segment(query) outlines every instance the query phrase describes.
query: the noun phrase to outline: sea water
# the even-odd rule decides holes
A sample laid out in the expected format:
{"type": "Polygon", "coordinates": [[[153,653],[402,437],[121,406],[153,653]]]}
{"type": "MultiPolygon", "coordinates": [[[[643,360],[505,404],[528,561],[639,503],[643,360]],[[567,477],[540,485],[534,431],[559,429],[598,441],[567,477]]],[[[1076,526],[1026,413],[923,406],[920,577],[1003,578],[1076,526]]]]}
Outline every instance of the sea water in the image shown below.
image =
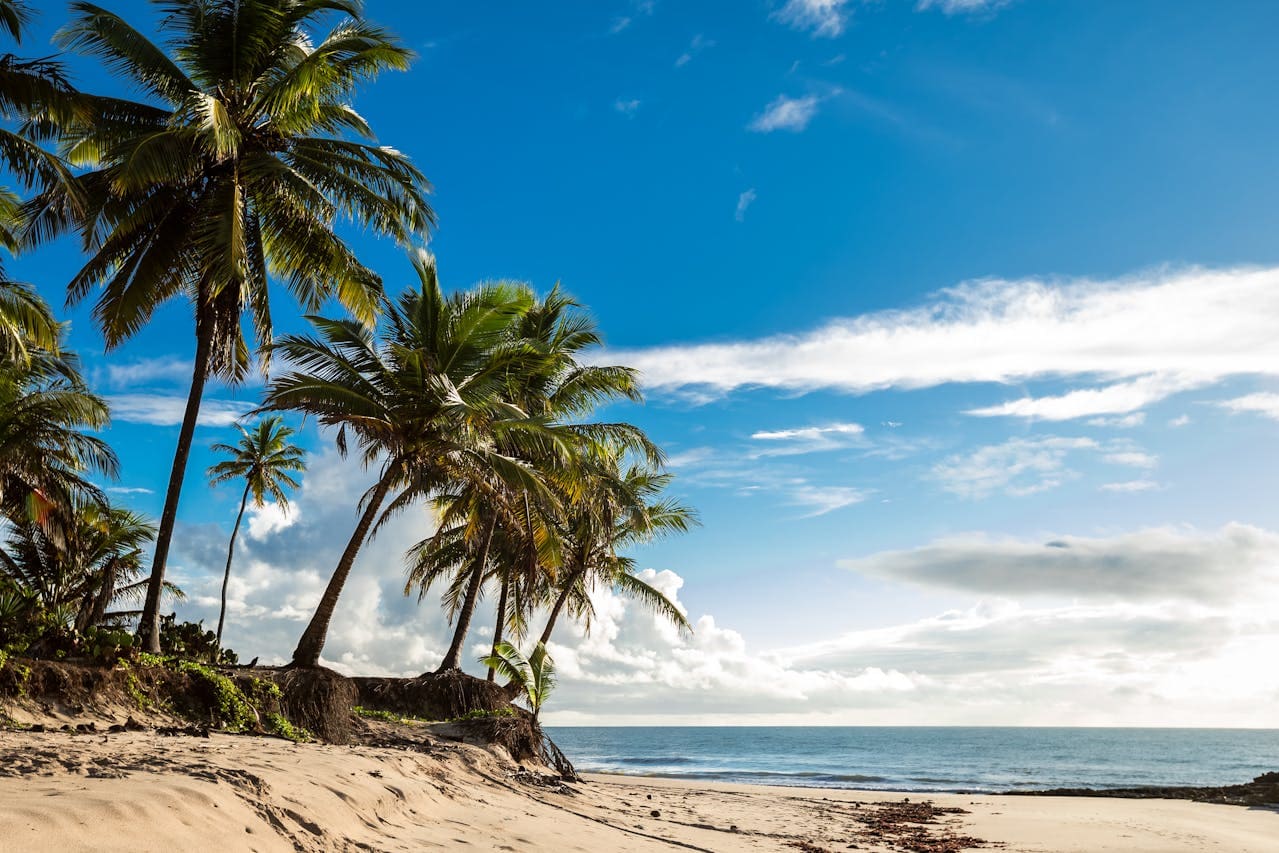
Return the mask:
{"type": "Polygon", "coordinates": [[[1279,771],[1279,729],[1210,729],[905,727],[548,727],[548,732],[580,771],[765,784],[915,791],[1001,791],[1072,787],[1108,788],[1153,785],[1220,785],[1247,782],[1263,772],[1279,771]]]}

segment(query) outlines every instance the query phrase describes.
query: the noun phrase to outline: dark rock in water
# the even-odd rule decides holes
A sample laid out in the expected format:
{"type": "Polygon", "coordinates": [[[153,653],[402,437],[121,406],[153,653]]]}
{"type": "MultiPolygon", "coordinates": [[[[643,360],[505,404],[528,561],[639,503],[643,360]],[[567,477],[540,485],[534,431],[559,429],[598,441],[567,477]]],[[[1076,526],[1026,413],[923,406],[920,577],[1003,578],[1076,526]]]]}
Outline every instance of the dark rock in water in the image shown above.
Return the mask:
{"type": "Polygon", "coordinates": [[[1210,803],[1250,806],[1268,806],[1279,805],[1279,772],[1267,772],[1255,778],[1252,782],[1234,785],[1197,787],[1189,786],[1148,786],[1108,789],[1064,788],[1036,791],[1011,791],[1006,795],[1031,796],[1064,796],[1151,799],[1180,799],[1210,803]]]}

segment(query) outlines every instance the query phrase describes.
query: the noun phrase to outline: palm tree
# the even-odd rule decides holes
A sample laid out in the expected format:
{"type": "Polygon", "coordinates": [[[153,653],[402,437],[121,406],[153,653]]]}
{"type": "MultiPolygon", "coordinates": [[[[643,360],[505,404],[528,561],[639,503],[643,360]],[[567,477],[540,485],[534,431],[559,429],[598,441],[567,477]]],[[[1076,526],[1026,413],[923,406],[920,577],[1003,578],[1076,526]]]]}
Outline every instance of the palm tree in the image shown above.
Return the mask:
{"type": "Polygon", "coordinates": [[[46,612],[61,616],[77,631],[134,615],[129,612],[108,613],[108,606],[140,597],[145,585],[137,580],[143,569],[143,550],[154,538],[156,527],[135,512],[94,500],[75,498],[54,510],[52,519],[42,523],[29,519],[10,525],[10,536],[0,556],[0,573],[33,604],[46,612]]]}
{"type": "Polygon", "coordinates": [[[407,244],[434,223],[424,177],[400,152],[372,143],[372,129],[349,104],[355,90],[384,71],[406,69],[412,54],[386,31],[363,19],[358,0],[158,0],[165,11],[162,43],[154,43],[117,15],[86,2],[72,2],[73,19],[57,36],[58,45],[102,60],[110,70],[134,83],[149,98],[145,103],[81,95],[76,116],[48,118],[64,159],[87,170],[68,185],[56,182],[28,201],[26,239],[34,244],[71,230],[80,231],[90,258],[67,286],[70,303],[102,286],[93,312],[110,350],[136,334],[163,303],[184,298],[195,308],[195,350],[192,380],[166,494],[140,632],[149,651],[159,651],[158,605],[180,494],[205,383],[210,375],[238,382],[248,370],[249,352],[241,327],[247,312],[264,360],[272,335],[268,278],[280,279],[308,312],[334,297],[361,323],[372,324],[384,300],[380,279],[356,258],[334,227],[346,219],[407,244]],[[342,16],[326,34],[318,29],[333,13],[342,16]]]}
{"type": "Polygon", "coordinates": [[[243,479],[245,484],[237,516],[230,539],[221,593],[221,604],[213,654],[215,660],[221,645],[227,601],[227,592],[236,539],[250,494],[256,507],[262,507],[269,495],[283,511],[289,504],[286,488],[298,488],[299,484],[290,474],[305,471],[304,451],[288,441],[295,431],[283,425],[283,416],[275,415],[263,419],[249,432],[239,426],[242,436],[237,445],[215,444],[213,450],[231,457],[210,467],[208,473],[212,485],[235,479],[243,479]]]}
{"type": "Polygon", "coordinates": [[[35,350],[26,364],[10,364],[0,371],[0,512],[17,524],[29,518],[42,519],[49,510],[79,495],[103,500],[102,492],[84,478],[91,471],[114,478],[117,468],[116,456],[103,440],[84,431],[101,429],[110,422],[106,402],[89,391],[80,374],[74,354],[64,351],[58,356],[35,350]]]}
{"type": "Polygon", "coordinates": [[[496,644],[491,654],[479,661],[518,687],[524,694],[536,724],[542,706],[556,685],[557,677],[554,663],[544,643],[539,642],[532,653],[526,657],[518,649],[508,642],[503,641],[496,644]]]}
{"type": "Polygon", "coordinates": [[[431,256],[421,251],[412,258],[420,286],[406,291],[388,312],[380,339],[355,321],[311,318],[318,335],[286,335],[275,347],[294,369],[268,383],[263,410],[297,410],[336,430],[337,448],[345,455],[351,436],[360,450],[363,465],[379,467],[377,481],[362,497],[358,522],[293,657],[294,665],[316,666],[340,594],[363,542],[392,514],[465,478],[484,479],[468,472],[483,471],[506,482],[535,487],[537,482],[527,467],[495,450],[497,438],[522,434],[546,442],[556,441],[556,433],[498,398],[510,371],[520,371],[535,352],[511,342],[509,326],[530,307],[524,290],[494,283],[446,297],[440,288],[431,256]]]}
{"type": "Polygon", "coordinates": [[[683,613],[658,590],[636,576],[634,559],[620,553],[623,548],[676,532],[685,532],[698,523],[695,511],[672,499],[660,497],[672,477],[635,463],[622,470],[623,452],[615,446],[596,445],[587,475],[583,479],[581,497],[572,503],[567,514],[565,565],[555,589],[546,591],[555,598],[539,642],[549,644],[556,622],[566,608],[575,616],[584,620],[589,631],[593,608],[589,595],[591,587],[600,583],[631,597],[673,622],[682,632],[693,630],[683,613]]]}

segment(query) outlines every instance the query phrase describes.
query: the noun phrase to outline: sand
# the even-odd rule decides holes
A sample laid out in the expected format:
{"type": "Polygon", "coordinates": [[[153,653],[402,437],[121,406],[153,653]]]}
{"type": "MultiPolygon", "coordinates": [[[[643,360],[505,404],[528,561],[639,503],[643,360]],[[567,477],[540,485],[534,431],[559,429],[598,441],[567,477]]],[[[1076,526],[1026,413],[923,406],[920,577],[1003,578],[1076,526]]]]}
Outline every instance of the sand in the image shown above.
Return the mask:
{"type": "Polygon", "coordinates": [[[1006,851],[1218,851],[1279,851],[1279,812],[1177,801],[908,795],[828,790],[704,784],[633,777],[592,776],[568,790],[536,785],[505,756],[424,733],[409,749],[296,745],[282,740],[214,734],[210,737],[161,737],[151,732],[92,734],[0,732],[0,851],[419,851],[423,850],[592,851],[844,851],[1000,849],[1006,851]],[[923,800],[957,811],[937,815],[927,825],[909,822],[928,815],[923,800]],[[985,847],[972,849],[966,839],[984,839],[985,847]]]}

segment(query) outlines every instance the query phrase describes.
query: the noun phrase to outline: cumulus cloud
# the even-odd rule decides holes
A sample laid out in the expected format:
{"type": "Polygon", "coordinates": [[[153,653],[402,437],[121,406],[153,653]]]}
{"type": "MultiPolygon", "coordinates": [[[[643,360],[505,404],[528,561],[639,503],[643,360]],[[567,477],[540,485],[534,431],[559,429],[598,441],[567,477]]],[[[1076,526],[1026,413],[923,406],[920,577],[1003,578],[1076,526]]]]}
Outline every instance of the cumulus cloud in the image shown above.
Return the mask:
{"type": "Polygon", "coordinates": [[[773,13],[774,18],[796,29],[811,32],[814,37],[837,37],[843,33],[849,21],[848,0],[786,0],[786,4],[773,13]]]}
{"type": "Polygon", "coordinates": [[[1248,395],[1219,403],[1224,408],[1235,413],[1244,412],[1256,413],[1272,419],[1279,420],[1279,394],[1262,392],[1248,395]]]}
{"type": "MultiPolygon", "coordinates": [[[[119,394],[106,396],[113,420],[162,426],[179,425],[182,421],[186,404],[186,396],[155,394],[119,394]]],[[[236,401],[205,398],[202,402],[198,422],[199,426],[225,427],[236,423],[254,405],[236,401]]]]}
{"type": "Polygon", "coordinates": [[[299,510],[295,504],[291,504],[286,508],[282,508],[278,503],[268,501],[260,507],[250,506],[247,515],[247,527],[246,534],[249,538],[259,541],[264,541],[271,536],[294,525],[299,520],[299,510]]]}
{"type": "Polygon", "coordinates": [[[1279,375],[1279,338],[1272,333],[1279,321],[1279,268],[1218,270],[1187,269],[1109,281],[982,281],[943,291],[916,308],[834,320],[810,332],[734,342],[680,345],[607,352],[606,359],[638,367],[648,388],[668,392],[696,391],[708,400],[742,388],[771,388],[791,392],[832,391],[858,394],[887,389],[920,389],[951,383],[1011,383],[1035,380],[1074,381],[1098,392],[1045,402],[1026,401],[998,414],[1061,418],[1127,413],[1184,389],[1214,383],[1235,375],[1279,375]]]}
{"type": "Polygon", "coordinates": [[[1211,534],[1163,527],[1103,538],[1065,536],[1033,541],[975,535],[950,538],[909,550],[886,552],[840,562],[841,567],[860,574],[979,594],[999,596],[1052,595],[1091,600],[1229,602],[1274,582],[1279,568],[1279,536],[1255,527],[1233,523],[1211,534]]]}
{"type": "Polygon", "coordinates": [[[749,130],[760,133],[769,133],[780,130],[792,132],[802,132],[815,116],[822,99],[816,95],[808,95],[794,98],[784,95],[780,95],[765,107],[761,113],[754,117],[748,126],[749,130]]]}

